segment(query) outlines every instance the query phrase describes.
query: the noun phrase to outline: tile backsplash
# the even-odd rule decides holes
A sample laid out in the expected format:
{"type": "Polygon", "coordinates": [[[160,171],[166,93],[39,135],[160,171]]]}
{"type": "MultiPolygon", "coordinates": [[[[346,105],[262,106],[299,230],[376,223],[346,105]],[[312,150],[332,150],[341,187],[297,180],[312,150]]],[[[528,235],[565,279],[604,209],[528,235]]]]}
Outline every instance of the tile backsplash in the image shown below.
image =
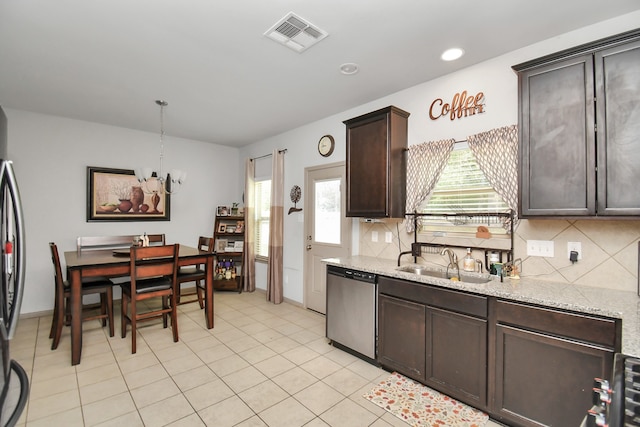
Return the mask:
{"type": "MultiPolygon", "coordinates": [[[[638,241],[640,237],[640,221],[632,220],[521,220],[514,234],[514,257],[522,260],[521,277],[530,277],[562,283],[572,283],[609,289],[636,291],[638,287],[638,241]],[[554,257],[541,257],[527,256],[526,240],[545,240],[554,242],[554,257]],[[567,242],[580,242],[582,249],[582,259],[575,263],[570,262],[567,252],[567,242]]],[[[382,222],[368,223],[360,222],[359,255],[370,256],[397,260],[400,251],[409,251],[414,235],[406,232],[403,221],[386,220],[382,222]],[[386,232],[392,233],[392,243],[385,243],[386,232]],[[371,241],[375,231],[378,235],[378,242],[371,241]]],[[[445,258],[437,254],[424,254],[418,259],[418,263],[444,267],[446,263],[445,258]]],[[[466,252],[464,248],[454,249],[461,261],[466,252]]],[[[411,263],[414,259],[409,255],[404,255],[401,263],[411,263]]],[[[484,259],[484,253],[475,251],[473,257],[484,259]]],[[[482,247],[482,244],[469,243],[469,245],[482,247]]],[[[461,244],[454,241],[448,244],[461,244]]],[[[419,238],[421,242],[427,238],[419,238]]]]}

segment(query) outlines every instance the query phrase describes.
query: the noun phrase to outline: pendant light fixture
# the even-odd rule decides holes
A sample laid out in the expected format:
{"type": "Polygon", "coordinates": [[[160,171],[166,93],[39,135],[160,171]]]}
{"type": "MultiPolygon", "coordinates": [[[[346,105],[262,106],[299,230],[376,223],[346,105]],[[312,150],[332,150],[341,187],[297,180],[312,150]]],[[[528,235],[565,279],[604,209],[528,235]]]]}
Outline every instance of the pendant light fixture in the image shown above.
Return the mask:
{"type": "Polygon", "coordinates": [[[156,100],[155,102],[160,108],[160,159],[159,170],[155,171],[149,167],[135,169],[135,174],[144,192],[149,194],[156,193],[160,193],[173,194],[177,193],[185,182],[187,174],[178,169],[174,169],[166,176],[163,170],[164,148],[164,108],[169,104],[163,100],[156,100]]]}

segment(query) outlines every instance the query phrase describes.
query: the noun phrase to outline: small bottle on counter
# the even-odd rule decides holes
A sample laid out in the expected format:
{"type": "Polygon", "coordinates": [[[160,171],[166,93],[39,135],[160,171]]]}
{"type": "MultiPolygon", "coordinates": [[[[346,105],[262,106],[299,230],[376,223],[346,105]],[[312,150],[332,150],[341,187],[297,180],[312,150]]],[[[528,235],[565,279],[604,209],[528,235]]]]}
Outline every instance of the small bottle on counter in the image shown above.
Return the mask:
{"type": "Polygon", "coordinates": [[[475,271],[475,260],[472,256],[470,248],[467,248],[467,254],[463,260],[463,269],[464,271],[473,272],[475,271]]]}

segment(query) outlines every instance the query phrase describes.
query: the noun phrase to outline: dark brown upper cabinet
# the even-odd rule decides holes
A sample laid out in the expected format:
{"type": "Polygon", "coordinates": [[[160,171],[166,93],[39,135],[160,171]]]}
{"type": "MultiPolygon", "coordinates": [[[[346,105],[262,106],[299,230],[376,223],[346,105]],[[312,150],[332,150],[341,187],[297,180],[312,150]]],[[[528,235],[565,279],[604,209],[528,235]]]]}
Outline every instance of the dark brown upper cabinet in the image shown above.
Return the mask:
{"type": "Polygon", "coordinates": [[[557,217],[640,216],[640,192],[636,189],[640,175],[640,30],[635,30],[514,66],[519,78],[519,138],[520,146],[519,207],[521,217],[557,217]]]}
{"type": "Polygon", "coordinates": [[[346,165],[347,183],[346,198],[347,202],[346,217],[381,218],[403,218],[406,200],[406,180],[408,119],[409,113],[393,106],[385,108],[343,122],[346,126],[346,165]]]}

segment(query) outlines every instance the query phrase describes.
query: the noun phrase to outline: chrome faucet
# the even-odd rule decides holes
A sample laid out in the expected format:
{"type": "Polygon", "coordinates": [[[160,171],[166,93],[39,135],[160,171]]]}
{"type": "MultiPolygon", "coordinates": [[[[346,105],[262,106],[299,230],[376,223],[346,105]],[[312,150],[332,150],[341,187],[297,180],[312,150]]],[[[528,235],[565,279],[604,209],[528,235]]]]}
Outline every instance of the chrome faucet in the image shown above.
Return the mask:
{"type": "Polygon", "coordinates": [[[450,268],[455,269],[457,274],[456,278],[460,278],[459,268],[457,255],[449,248],[444,248],[441,253],[442,256],[448,255],[449,257],[449,263],[447,264],[447,268],[446,273],[448,278],[449,267],[450,268]]]}

